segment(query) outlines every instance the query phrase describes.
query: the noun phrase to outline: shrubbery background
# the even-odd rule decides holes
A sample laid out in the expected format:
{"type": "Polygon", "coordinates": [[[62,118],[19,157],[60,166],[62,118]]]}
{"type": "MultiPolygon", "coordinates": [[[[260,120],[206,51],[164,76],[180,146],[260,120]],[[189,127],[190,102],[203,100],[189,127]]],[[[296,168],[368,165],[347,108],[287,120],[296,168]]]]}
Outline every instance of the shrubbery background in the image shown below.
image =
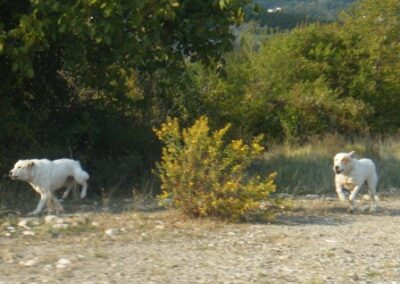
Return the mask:
{"type": "MultiPolygon", "coordinates": [[[[397,133],[400,123],[398,112],[400,83],[400,29],[399,0],[360,0],[332,22],[303,24],[292,30],[276,29],[260,25],[256,17],[245,17],[244,11],[253,11],[248,1],[138,1],[110,1],[102,0],[66,2],[37,0],[33,1],[0,1],[0,171],[5,175],[17,159],[24,158],[47,158],[72,157],[79,160],[91,174],[91,194],[99,194],[103,187],[106,191],[118,184],[118,193],[127,194],[151,176],[150,172],[161,156],[161,144],[153,131],[170,116],[178,118],[183,127],[191,126],[200,116],[207,116],[210,130],[221,129],[228,123],[232,126],[226,136],[228,140],[241,139],[247,143],[255,136],[263,134],[265,138],[262,144],[268,149],[280,144],[301,146],[330,134],[350,142],[358,137],[369,137],[377,146],[386,138],[397,133]],[[239,28],[231,29],[234,24],[241,23],[245,18],[247,23],[239,28]]],[[[278,191],[292,185],[290,179],[282,180],[278,169],[278,191]]],[[[268,169],[275,171],[274,164],[268,169]]]]}

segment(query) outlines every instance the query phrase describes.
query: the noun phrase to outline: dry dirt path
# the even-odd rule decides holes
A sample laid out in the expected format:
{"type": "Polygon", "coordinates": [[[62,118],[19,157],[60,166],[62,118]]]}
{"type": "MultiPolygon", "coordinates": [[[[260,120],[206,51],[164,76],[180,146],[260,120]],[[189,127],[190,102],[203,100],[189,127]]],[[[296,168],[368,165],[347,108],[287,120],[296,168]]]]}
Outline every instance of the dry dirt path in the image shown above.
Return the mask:
{"type": "Polygon", "coordinates": [[[344,206],[335,201],[317,200],[297,200],[291,213],[280,217],[272,224],[234,224],[205,220],[189,221],[173,211],[108,213],[92,213],[84,217],[61,217],[65,221],[55,220],[43,225],[43,218],[38,220],[40,224],[32,224],[31,220],[24,226],[15,224],[21,220],[2,223],[0,231],[0,283],[192,283],[400,283],[400,198],[392,197],[382,201],[376,214],[362,213],[348,214],[344,206]],[[66,224],[53,227],[54,223],[66,224]]]}

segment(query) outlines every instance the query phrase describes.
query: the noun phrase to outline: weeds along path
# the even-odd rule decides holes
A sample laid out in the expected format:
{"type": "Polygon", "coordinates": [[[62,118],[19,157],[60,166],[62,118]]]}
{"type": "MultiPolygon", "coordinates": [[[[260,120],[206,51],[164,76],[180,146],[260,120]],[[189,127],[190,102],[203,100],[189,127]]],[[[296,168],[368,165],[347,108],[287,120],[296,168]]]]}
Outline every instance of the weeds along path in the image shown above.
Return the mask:
{"type": "Polygon", "coordinates": [[[346,207],[335,201],[315,200],[296,200],[292,211],[270,224],[231,224],[207,220],[189,220],[172,211],[108,213],[95,213],[87,215],[70,215],[59,218],[36,219],[22,220],[4,220],[0,230],[0,283],[388,283],[400,280],[400,240],[399,236],[400,198],[391,197],[381,201],[379,210],[374,214],[360,212],[353,214],[346,213],[346,207]]]}

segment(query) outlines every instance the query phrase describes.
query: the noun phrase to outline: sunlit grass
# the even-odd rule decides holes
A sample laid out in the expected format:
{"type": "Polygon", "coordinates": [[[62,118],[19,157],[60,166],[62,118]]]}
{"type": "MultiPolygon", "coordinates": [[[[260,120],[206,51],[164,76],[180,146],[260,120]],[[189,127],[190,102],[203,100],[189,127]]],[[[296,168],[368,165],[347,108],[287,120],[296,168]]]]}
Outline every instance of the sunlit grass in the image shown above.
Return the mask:
{"type": "Polygon", "coordinates": [[[400,185],[400,139],[394,137],[384,140],[373,140],[365,138],[356,139],[352,142],[346,141],[338,136],[332,135],[320,140],[316,140],[304,146],[298,146],[282,145],[272,147],[264,156],[262,161],[257,166],[257,170],[263,172],[276,171],[278,174],[276,181],[278,192],[287,193],[296,195],[303,194],[334,194],[334,174],[332,170],[332,161],[335,154],[339,152],[344,152],[355,151],[358,159],[366,157],[372,159],[376,164],[379,178],[378,191],[395,191],[400,185]]]}

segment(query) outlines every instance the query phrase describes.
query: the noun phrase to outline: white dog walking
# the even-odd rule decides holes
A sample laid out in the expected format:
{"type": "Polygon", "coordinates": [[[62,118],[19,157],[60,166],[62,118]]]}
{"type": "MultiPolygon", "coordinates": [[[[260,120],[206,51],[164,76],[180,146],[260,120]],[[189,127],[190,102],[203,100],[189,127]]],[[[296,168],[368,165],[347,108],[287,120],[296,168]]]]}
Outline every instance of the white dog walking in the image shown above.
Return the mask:
{"type": "Polygon", "coordinates": [[[357,194],[364,184],[367,184],[372,203],[371,211],[374,211],[376,207],[376,203],[379,199],[376,193],[376,188],[378,180],[375,166],[372,160],[368,159],[363,159],[357,160],[354,156],[354,151],[347,153],[339,153],[334,156],[334,165],[333,169],[336,174],[335,179],[336,191],[340,200],[344,201],[347,200],[343,191],[345,189],[350,191],[349,199],[350,209],[352,212],[354,209],[354,202],[357,194]]]}
{"type": "Polygon", "coordinates": [[[60,210],[64,209],[54,194],[54,191],[66,186],[67,188],[64,194],[64,198],[66,197],[76,182],[82,186],[82,190],[80,196],[82,198],[86,197],[87,185],[87,181],[89,178],[89,174],[82,169],[79,161],[68,159],[60,159],[52,161],[45,159],[33,159],[31,160],[19,160],[9,174],[10,178],[14,180],[20,180],[28,182],[40,196],[40,200],[35,210],[29,213],[28,215],[37,215],[42,211],[46,203],[51,200],[60,210]]]}

